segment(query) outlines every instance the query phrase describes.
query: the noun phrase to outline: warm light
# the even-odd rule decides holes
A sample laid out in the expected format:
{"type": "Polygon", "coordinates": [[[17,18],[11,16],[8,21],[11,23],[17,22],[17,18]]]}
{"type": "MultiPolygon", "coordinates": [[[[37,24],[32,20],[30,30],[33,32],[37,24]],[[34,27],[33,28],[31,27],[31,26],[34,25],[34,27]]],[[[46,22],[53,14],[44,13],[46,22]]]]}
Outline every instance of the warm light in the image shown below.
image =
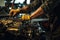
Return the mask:
{"type": "Polygon", "coordinates": [[[14,31],[18,31],[18,29],[16,28],[9,28],[6,30],[14,31]]]}

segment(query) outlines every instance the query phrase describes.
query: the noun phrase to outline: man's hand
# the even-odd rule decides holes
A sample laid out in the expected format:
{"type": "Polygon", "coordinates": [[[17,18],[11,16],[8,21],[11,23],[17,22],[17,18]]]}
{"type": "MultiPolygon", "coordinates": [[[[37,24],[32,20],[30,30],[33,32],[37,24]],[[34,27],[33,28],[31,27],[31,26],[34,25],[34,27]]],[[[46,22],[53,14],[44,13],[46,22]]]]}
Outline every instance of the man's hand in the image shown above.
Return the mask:
{"type": "Polygon", "coordinates": [[[9,13],[9,16],[15,16],[19,11],[20,13],[20,9],[11,9],[9,13]]]}
{"type": "Polygon", "coordinates": [[[16,9],[11,9],[9,13],[9,16],[14,16],[15,15],[22,10],[22,11],[26,11],[28,8],[28,6],[24,6],[24,7],[16,9]]]}

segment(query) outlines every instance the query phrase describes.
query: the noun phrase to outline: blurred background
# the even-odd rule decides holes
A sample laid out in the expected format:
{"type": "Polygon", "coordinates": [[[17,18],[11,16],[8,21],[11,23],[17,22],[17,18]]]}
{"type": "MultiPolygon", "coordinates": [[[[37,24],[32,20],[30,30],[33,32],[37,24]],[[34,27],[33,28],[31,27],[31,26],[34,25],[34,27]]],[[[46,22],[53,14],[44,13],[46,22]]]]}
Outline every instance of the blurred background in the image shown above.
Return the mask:
{"type": "MultiPolygon", "coordinates": [[[[27,14],[30,15],[31,13],[34,12],[34,10],[32,12],[28,12],[28,9],[26,14],[25,13],[20,13],[14,17],[10,17],[10,16],[8,16],[9,12],[13,8],[13,9],[22,8],[23,6],[31,4],[34,0],[0,0],[0,40],[55,40],[54,38],[56,37],[53,35],[54,33],[53,32],[57,33],[55,31],[57,29],[53,27],[58,25],[55,25],[57,23],[57,24],[60,24],[58,23],[59,20],[58,20],[58,17],[56,16],[56,13],[60,12],[57,9],[59,9],[60,8],[60,6],[57,7],[55,8],[56,10],[52,11],[51,14],[44,14],[44,15],[37,17],[35,19],[32,19],[32,20],[25,20],[23,21],[21,19],[22,16],[27,14]],[[52,20],[55,20],[55,21],[52,20]],[[50,18],[50,17],[52,17],[50,18]],[[56,20],[57,19],[57,21],[56,20]],[[56,18],[56,19],[55,19],[56,18]],[[56,21],[56,22],[55,22],[56,21]],[[53,23],[52,22],[53,22],[53,23]],[[54,29],[54,30],[53,29],[54,29]],[[52,30],[53,30],[53,31],[52,30]]],[[[43,3],[41,1],[44,1],[42,0],[40,1],[41,4],[43,3]]],[[[33,9],[36,9],[36,8],[33,8],[33,9]]],[[[57,14],[58,16],[59,14],[57,14]]],[[[58,35],[56,36],[57,37],[58,35]]],[[[37,6],[38,7],[38,6],[37,6]]]]}

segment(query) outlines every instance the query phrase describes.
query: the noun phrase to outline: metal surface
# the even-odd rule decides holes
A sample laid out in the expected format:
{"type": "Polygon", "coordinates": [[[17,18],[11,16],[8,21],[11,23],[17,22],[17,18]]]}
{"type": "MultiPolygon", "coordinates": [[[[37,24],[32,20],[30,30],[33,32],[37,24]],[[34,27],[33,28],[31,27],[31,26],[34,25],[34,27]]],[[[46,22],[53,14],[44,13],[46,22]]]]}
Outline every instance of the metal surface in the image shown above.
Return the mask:
{"type": "Polygon", "coordinates": [[[48,21],[49,19],[48,18],[42,19],[44,18],[40,19],[42,18],[38,19],[33,19],[31,20],[32,24],[34,22],[44,21],[48,21]]]}

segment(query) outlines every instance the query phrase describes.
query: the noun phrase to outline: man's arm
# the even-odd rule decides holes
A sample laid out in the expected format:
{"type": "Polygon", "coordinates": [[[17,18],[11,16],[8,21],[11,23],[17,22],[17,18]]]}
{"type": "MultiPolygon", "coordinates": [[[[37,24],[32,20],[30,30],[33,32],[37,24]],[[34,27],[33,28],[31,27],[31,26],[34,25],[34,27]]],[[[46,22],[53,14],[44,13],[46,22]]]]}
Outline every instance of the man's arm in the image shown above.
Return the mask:
{"type": "Polygon", "coordinates": [[[31,14],[31,18],[34,18],[40,15],[40,16],[44,14],[44,13],[48,13],[52,11],[60,2],[60,0],[48,0],[44,2],[36,11],[31,14]]]}
{"type": "Polygon", "coordinates": [[[40,6],[37,10],[32,13],[30,17],[32,18],[30,19],[36,18],[34,17],[41,16],[43,13],[44,15],[44,11],[40,6]]]}

